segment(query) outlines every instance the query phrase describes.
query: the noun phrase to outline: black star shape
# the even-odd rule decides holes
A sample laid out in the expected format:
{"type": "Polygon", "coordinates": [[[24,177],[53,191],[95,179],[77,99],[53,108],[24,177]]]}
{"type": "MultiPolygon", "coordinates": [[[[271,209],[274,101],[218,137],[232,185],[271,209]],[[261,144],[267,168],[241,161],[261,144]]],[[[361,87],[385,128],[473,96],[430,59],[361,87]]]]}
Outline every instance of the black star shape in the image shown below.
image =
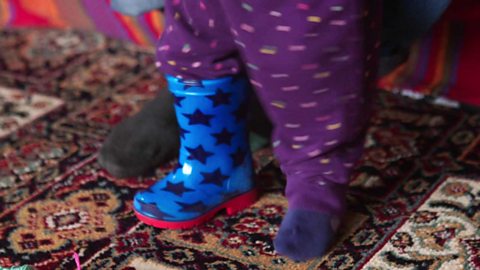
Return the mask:
{"type": "Polygon", "coordinates": [[[213,103],[213,107],[216,107],[222,105],[222,104],[227,105],[231,102],[230,101],[231,94],[225,92],[220,89],[217,89],[215,95],[211,95],[206,97],[211,100],[213,103]]]}
{"type": "Polygon", "coordinates": [[[173,193],[178,196],[182,196],[184,192],[194,191],[194,189],[192,189],[185,187],[184,183],[182,182],[175,184],[173,184],[169,182],[167,182],[167,185],[163,190],[173,193]]]}
{"type": "Polygon", "coordinates": [[[214,117],[213,115],[205,114],[198,109],[196,109],[193,114],[184,114],[186,113],[182,114],[189,119],[189,125],[194,125],[198,124],[208,126],[210,126],[210,119],[214,117]]]}
{"type": "Polygon", "coordinates": [[[245,119],[247,115],[247,105],[245,101],[238,107],[238,109],[233,112],[233,114],[235,117],[236,122],[238,122],[244,120],[246,120],[245,119]]]}
{"type": "Polygon", "coordinates": [[[181,101],[182,101],[187,97],[175,96],[174,99],[175,105],[181,107],[182,105],[181,106],[181,101]]]}
{"type": "Polygon", "coordinates": [[[182,128],[180,128],[179,133],[179,134],[181,138],[185,139],[185,134],[189,133],[191,132],[182,128]]]}
{"type": "Polygon", "coordinates": [[[158,208],[155,203],[141,203],[141,211],[145,213],[147,213],[154,216],[156,219],[160,219],[162,220],[166,218],[169,218],[173,217],[172,215],[165,213],[158,209],[158,208]]]}
{"type": "Polygon", "coordinates": [[[200,145],[199,147],[193,148],[186,147],[187,150],[189,151],[190,155],[188,158],[190,160],[197,160],[203,164],[206,164],[206,159],[214,154],[211,152],[205,151],[205,149],[200,145]]]}
{"type": "Polygon", "coordinates": [[[208,210],[209,210],[208,206],[203,203],[200,200],[199,202],[191,204],[176,202],[183,208],[179,211],[184,212],[197,212],[202,213],[207,211],[208,210]]]}
{"type": "Polygon", "coordinates": [[[233,163],[233,166],[236,167],[242,164],[245,158],[246,154],[246,152],[241,150],[241,148],[238,148],[236,152],[231,154],[230,155],[232,159],[233,163]]]}
{"type": "Polygon", "coordinates": [[[231,140],[234,135],[234,133],[229,132],[226,128],[222,128],[224,129],[220,132],[218,133],[212,133],[211,135],[217,139],[215,140],[217,140],[215,145],[226,144],[226,145],[230,145],[231,144],[231,140]]]}
{"type": "Polygon", "coordinates": [[[177,163],[175,167],[174,166],[174,170],[182,169],[183,168],[183,164],[177,163]]]}
{"type": "Polygon", "coordinates": [[[182,79],[177,80],[184,85],[184,90],[186,90],[192,87],[197,87],[204,88],[204,86],[201,80],[194,80],[182,79]]]}
{"type": "Polygon", "coordinates": [[[201,175],[204,177],[202,181],[203,184],[213,184],[222,187],[223,185],[223,181],[229,178],[228,176],[224,175],[222,175],[221,171],[219,168],[214,171],[210,173],[205,173],[201,172],[201,175]]]}

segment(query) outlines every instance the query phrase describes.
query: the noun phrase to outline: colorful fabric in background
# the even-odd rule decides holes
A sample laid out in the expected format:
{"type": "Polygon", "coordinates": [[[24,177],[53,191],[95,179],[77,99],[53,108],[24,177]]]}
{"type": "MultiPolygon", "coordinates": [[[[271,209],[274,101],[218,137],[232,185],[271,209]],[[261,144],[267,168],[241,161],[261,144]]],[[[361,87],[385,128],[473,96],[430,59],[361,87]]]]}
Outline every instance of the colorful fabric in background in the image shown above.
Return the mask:
{"type": "Polygon", "coordinates": [[[480,1],[474,0],[460,0],[453,2],[443,17],[425,37],[417,42],[412,46],[409,58],[405,63],[379,81],[379,87],[388,90],[411,90],[429,96],[440,96],[474,105],[480,105],[480,90],[478,86],[480,70],[480,28],[480,1]]]}
{"type": "MultiPolygon", "coordinates": [[[[480,2],[476,0],[455,0],[451,5],[443,18],[425,38],[419,41],[413,46],[409,59],[402,65],[379,81],[379,87],[388,90],[412,90],[428,96],[443,96],[469,104],[480,105],[480,90],[477,86],[477,74],[480,74],[480,43],[480,2]]],[[[111,37],[132,41],[137,44],[151,47],[163,29],[163,15],[158,11],[147,13],[136,18],[122,15],[111,10],[108,0],[0,0],[0,28],[33,27],[45,27],[72,28],[90,31],[94,30],[99,31],[111,37]]]]}
{"type": "Polygon", "coordinates": [[[0,0],[0,28],[37,27],[72,28],[89,31],[98,31],[110,37],[133,41],[135,43],[140,45],[149,46],[153,45],[155,41],[161,33],[163,29],[163,17],[160,11],[149,12],[141,16],[135,17],[126,16],[116,12],[110,8],[110,0],[4,0],[0,0]]]}

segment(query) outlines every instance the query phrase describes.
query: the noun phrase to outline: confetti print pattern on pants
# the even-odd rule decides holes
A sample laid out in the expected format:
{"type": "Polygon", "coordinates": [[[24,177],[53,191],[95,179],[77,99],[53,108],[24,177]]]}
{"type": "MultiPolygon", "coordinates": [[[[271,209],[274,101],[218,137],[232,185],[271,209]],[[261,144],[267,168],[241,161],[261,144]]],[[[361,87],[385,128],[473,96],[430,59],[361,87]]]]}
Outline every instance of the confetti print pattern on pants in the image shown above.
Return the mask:
{"type": "Polygon", "coordinates": [[[352,168],[361,153],[363,133],[368,112],[368,91],[372,88],[373,70],[369,69],[374,61],[374,24],[369,15],[376,13],[366,8],[366,0],[304,1],[278,0],[272,1],[246,1],[218,0],[198,1],[172,0],[166,2],[166,26],[164,34],[158,44],[158,60],[156,64],[162,72],[186,79],[212,79],[246,72],[275,127],[273,138],[275,153],[287,178],[286,194],[290,209],[304,209],[339,215],[344,209],[345,191],[352,168]]]}

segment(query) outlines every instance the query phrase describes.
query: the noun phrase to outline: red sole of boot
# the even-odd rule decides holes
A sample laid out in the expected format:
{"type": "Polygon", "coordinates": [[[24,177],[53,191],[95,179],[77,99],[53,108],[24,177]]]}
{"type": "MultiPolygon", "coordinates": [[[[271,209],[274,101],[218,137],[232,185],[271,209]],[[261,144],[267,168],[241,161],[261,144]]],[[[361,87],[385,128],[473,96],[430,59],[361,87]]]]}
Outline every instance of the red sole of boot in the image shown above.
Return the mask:
{"type": "Polygon", "coordinates": [[[143,215],[135,210],[135,213],[138,219],[147,224],[157,228],[168,229],[186,229],[194,227],[204,223],[208,221],[214,217],[218,212],[224,209],[226,210],[227,215],[232,215],[246,208],[255,202],[258,198],[258,190],[253,190],[233,198],[223,203],[195,219],[177,222],[173,221],[169,221],[159,220],[143,215]]]}

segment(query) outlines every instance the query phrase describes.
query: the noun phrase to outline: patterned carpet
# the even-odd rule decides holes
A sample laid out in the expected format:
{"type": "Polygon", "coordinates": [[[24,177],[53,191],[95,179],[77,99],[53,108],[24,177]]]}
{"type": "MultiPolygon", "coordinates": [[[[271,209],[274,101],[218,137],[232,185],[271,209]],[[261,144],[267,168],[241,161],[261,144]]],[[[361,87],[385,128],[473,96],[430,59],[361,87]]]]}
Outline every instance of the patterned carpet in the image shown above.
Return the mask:
{"type": "Polygon", "coordinates": [[[281,192],[284,181],[267,148],[255,153],[258,181],[266,192],[255,205],[235,216],[218,216],[211,222],[194,230],[174,231],[153,229],[138,222],[131,209],[131,200],[135,191],[147,186],[174,166],[174,162],[157,170],[153,176],[131,179],[116,179],[98,167],[95,155],[103,139],[113,125],[139,110],[143,103],[164,87],[164,82],[154,69],[152,52],[114,41],[94,33],[22,30],[0,32],[0,152],[0,267],[29,264],[38,269],[76,269],[72,253],[78,252],[83,269],[366,269],[370,270],[385,269],[480,269],[480,112],[435,106],[381,92],[377,96],[364,156],[353,178],[349,195],[349,212],[336,243],[325,257],[302,263],[296,263],[274,253],[272,238],[275,234],[288,205],[281,192]]]}

